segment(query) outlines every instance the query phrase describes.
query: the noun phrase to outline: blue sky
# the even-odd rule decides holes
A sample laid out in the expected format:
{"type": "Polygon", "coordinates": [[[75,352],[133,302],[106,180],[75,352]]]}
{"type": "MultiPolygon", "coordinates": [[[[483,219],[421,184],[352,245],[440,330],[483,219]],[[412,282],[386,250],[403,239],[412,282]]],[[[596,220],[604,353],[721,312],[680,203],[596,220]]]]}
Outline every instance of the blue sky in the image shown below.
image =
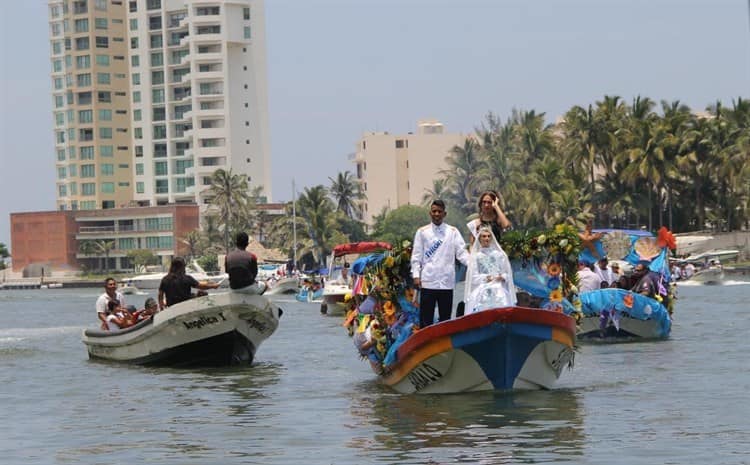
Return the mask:
{"type": "MultiPolygon", "coordinates": [[[[451,132],[471,132],[490,110],[505,119],[513,108],[547,113],[549,123],[574,105],[587,105],[607,95],[618,95],[628,101],[638,94],[657,100],[679,100],[698,110],[718,100],[728,104],[738,97],[750,98],[750,29],[747,1],[739,0],[266,0],[273,197],[277,201],[291,200],[292,178],[298,190],[318,184],[328,185],[337,172],[354,168],[346,158],[363,132],[378,129],[402,134],[414,130],[417,119],[439,118],[451,132]]],[[[55,182],[47,10],[46,0],[3,1],[0,47],[0,241],[10,246],[9,212],[54,210],[55,182]]]]}

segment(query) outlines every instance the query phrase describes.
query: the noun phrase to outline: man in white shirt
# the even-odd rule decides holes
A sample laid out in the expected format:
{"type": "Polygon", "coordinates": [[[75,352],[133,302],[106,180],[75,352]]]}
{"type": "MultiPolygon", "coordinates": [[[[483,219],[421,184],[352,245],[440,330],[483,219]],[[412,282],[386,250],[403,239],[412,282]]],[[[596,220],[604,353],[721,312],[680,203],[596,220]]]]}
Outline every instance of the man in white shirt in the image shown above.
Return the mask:
{"type": "Polygon", "coordinates": [[[595,266],[595,270],[594,270],[600,279],[600,287],[609,287],[613,285],[616,281],[612,270],[609,266],[608,260],[606,256],[599,260],[595,266]]]}
{"type": "Polygon", "coordinates": [[[97,300],[95,304],[98,318],[101,322],[101,329],[108,330],[109,326],[107,323],[107,317],[109,313],[108,303],[112,301],[116,302],[119,307],[125,307],[125,301],[123,296],[117,289],[117,283],[115,279],[110,277],[105,280],[105,291],[97,300]]]}
{"type": "Polygon", "coordinates": [[[601,288],[601,280],[595,272],[591,270],[590,265],[584,261],[579,260],[578,265],[578,282],[579,280],[578,288],[580,293],[596,290],[601,288]]]}
{"type": "Polygon", "coordinates": [[[439,321],[445,321],[451,318],[453,299],[453,290],[455,286],[455,259],[467,266],[469,256],[465,246],[465,242],[457,228],[443,223],[446,214],[444,201],[438,199],[432,202],[430,209],[431,223],[418,229],[415,235],[411,258],[411,269],[415,287],[420,290],[420,328],[426,327],[434,323],[434,310],[437,303],[439,315],[439,321]]]}

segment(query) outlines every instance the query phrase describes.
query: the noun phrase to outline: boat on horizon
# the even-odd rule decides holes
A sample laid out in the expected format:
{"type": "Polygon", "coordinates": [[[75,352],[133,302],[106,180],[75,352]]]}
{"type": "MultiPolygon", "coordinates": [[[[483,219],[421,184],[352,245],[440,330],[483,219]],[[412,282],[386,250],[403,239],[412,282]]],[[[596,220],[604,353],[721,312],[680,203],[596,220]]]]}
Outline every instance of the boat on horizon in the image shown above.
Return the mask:
{"type": "Polygon", "coordinates": [[[115,331],[106,331],[98,329],[85,329],[81,340],[85,344],[90,359],[113,361],[133,364],[182,367],[189,366],[222,366],[252,363],[260,344],[276,331],[283,310],[264,296],[229,291],[190,299],[174,305],[131,327],[115,331]]]}
{"type": "MultiPolygon", "coordinates": [[[[204,281],[216,283],[223,287],[228,286],[228,274],[219,272],[207,272],[194,260],[186,266],[186,274],[188,274],[200,282],[204,281]]],[[[147,289],[151,290],[159,288],[162,278],[167,275],[167,272],[155,272],[137,275],[126,279],[129,283],[140,290],[147,289]]]]}

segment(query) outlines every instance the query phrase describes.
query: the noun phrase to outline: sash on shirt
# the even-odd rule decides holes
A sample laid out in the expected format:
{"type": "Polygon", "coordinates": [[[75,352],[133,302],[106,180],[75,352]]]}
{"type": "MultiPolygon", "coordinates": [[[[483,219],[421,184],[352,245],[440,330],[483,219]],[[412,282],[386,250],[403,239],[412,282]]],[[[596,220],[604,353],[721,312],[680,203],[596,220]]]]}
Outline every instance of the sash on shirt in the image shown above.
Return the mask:
{"type": "Polygon", "coordinates": [[[438,238],[425,252],[424,254],[425,260],[426,261],[432,258],[436,252],[443,243],[443,240],[438,238]]]}

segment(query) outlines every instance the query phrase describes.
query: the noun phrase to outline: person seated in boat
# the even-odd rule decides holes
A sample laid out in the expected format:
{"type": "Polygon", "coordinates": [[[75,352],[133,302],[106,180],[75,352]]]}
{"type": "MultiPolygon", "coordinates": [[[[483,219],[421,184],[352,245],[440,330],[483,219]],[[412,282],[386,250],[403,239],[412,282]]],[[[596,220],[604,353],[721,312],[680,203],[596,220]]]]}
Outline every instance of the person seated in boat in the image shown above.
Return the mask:
{"type": "Polygon", "coordinates": [[[107,308],[108,306],[108,313],[106,317],[107,330],[114,331],[127,328],[135,324],[136,322],[133,316],[128,309],[121,305],[116,301],[108,301],[107,308]]]}
{"type": "Polygon", "coordinates": [[[158,304],[160,310],[184,301],[194,297],[206,295],[205,290],[210,289],[215,289],[219,287],[218,283],[205,281],[199,282],[194,278],[186,273],[186,267],[185,260],[180,257],[175,257],[172,261],[168,274],[162,278],[158,292],[158,304]],[[198,294],[191,294],[193,288],[199,289],[198,294]]]}
{"type": "Polygon", "coordinates": [[[159,311],[158,304],[154,298],[148,297],[144,304],[144,308],[133,313],[136,323],[147,319],[151,317],[159,311]]]}
{"type": "Polygon", "coordinates": [[[600,285],[601,288],[606,288],[610,287],[615,284],[616,280],[614,276],[613,272],[609,265],[606,255],[600,259],[594,267],[595,272],[601,280],[600,285]]]}
{"type": "Polygon", "coordinates": [[[633,279],[637,282],[631,289],[631,291],[654,298],[658,292],[658,284],[653,275],[649,270],[647,261],[639,261],[635,266],[633,270],[633,279]]]}
{"type": "Polygon", "coordinates": [[[246,232],[239,232],[235,239],[236,249],[227,254],[225,261],[225,268],[229,276],[230,287],[233,291],[251,294],[263,294],[268,286],[263,282],[256,282],[258,271],[257,257],[246,249],[249,244],[249,238],[246,232]]]}
{"type": "Polygon", "coordinates": [[[100,326],[102,330],[107,330],[108,326],[106,322],[106,318],[109,312],[108,303],[115,301],[119,305],[125,306],[125,300],[123,294],[118,291],[118,285],[116,280],[109,276],[105,281],[105,292],[98,297],[95,305],[98,318],[101,324],[100,326]]]}
{"type": "Polygon", "coordinates": [[[591,269],[591,264],[585,260],[579,260],[577,274],[579,283],[578,288],[580,293],[596,290],[601,288],[601,280],[597,274],[591,269]]]}
{"type": "Polygon", "coordinates": [[[349,278],[349,274],[350,264],[349,263],[345,261],[342,268],[341,272],[342,280],[346,285],[350,284],[349,278]]]}
{"type": "Polygon", "coordinates": [[[512,306],[516,304],[516,292],[513,280],[513,275],[508,256],[497,242],[491,228],[487,226],[480,226],[477,241],[473,244],[468,265],[465,293],[465,313],[468,314],[488,309],[512,306]]]}
{"type": "Polygon", "coordinates": [[[617,283],[618,283],[622,275],[619,263],[615,261],[615,262],[611,263],[610,267],[612,274],[613,280],[610,284],[610,287],[617,287],[617,283]]]}

